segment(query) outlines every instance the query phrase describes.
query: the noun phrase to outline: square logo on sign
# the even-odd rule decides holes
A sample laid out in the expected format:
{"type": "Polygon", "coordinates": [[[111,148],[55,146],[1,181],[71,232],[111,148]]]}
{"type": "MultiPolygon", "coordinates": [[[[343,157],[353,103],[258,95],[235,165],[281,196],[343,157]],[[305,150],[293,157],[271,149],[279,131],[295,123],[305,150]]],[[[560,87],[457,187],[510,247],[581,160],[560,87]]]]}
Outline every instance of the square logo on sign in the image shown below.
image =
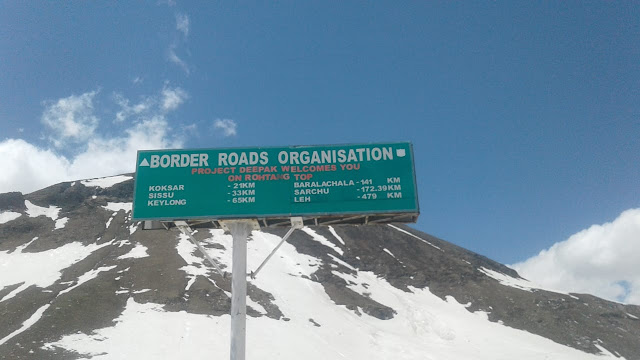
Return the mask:
{"type": "Polygon", "coordinates": [[[396,152],[397,156],[400,157],[404,157],[406,156],[406,152],[405,149],[397,149],[396,152]]]}

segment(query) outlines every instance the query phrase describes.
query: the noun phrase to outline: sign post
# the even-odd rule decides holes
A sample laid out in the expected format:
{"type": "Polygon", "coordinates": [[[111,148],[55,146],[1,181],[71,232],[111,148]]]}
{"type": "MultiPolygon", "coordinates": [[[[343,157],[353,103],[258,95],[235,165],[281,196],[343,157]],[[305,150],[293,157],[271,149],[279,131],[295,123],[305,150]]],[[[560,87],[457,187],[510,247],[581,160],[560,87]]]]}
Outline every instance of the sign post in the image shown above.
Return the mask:
{"type": "Polygon", "coordinates": [[[188,221],[197,220],[219,225],[232,235],[232,287],[230,360],[245,360],[246,340],[247,240],[253,230],[259,230],[258,220],[266,226],[291,224],[292,228],[251,276],[255,276],[293,231],[309,224],[362,223],[416,222],[419,212],[412,144],[404,142],[399,143],[217,149],[152,150],[138,151],[132,220],[173,222],[189,237],[219,273],[224,274],[214,261],[192,236],[188,221]]]}
{"type": "Polygon", "coordinates": [[[230,360],[245,360],[246,344],[246,322],[247,266],[247,241],[251,231],[259,227],[256,221],[246,220],[228,220],[222,224],[225,229],[231,233],[233,241],[232,250],[232,293],[231,316],[231,333],[230,356],[230,360]]]}

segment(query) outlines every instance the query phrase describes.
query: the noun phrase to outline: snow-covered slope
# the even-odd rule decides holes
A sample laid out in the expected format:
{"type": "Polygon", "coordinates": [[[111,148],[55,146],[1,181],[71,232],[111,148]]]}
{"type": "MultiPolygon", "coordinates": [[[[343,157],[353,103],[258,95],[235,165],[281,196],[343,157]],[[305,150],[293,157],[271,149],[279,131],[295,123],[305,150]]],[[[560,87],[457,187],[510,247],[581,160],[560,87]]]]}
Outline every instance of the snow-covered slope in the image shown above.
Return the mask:
{"type": "MultiPolygon", "coordinates": [[[[640,308],[607,302],[587,295],[557,293],[536,288],[507,267],[402,225],[309,227],[296,231],[255,279],[249,279],[247,338],[247,359],[602,359],[613,358],[640,359],[640,308]]],[[[195,246],[175,229],[143,230],[131,221],[131,179],[116,178],[62,184],[16,199],[16,195],[0,197],[0,324],[0,359],[229,359],[230,280],[209,269],[195,246]],[[60,227],[60,219],[69,219],[60,227]]],[[[216,229],[200,228],[193,233],[205,246],[209,255],[229,270],[231,266],[231,237],[216,229]]],[[[254,270],[282,238],[284,229],[265,229],[253,233],[248,245],[248,270],[254,270]]]]}

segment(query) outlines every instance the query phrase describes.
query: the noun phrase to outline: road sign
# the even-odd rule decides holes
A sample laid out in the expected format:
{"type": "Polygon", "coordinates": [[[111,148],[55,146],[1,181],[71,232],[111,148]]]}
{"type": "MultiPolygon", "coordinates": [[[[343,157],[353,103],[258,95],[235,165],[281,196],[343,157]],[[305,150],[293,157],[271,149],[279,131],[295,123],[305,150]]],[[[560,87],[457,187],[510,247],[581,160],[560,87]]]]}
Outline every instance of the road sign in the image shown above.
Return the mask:
{"type": "Polygon", "coordinates": [[[397,143],[249,148],[165,150],[138,151],[133,210],[133,220],[161,220],[168,221],[203,218],[212,219],[273,218],[304,216],[376,214],[410,214],[414,222],[419,212],[412,147],[410,143],[397,143]]]}

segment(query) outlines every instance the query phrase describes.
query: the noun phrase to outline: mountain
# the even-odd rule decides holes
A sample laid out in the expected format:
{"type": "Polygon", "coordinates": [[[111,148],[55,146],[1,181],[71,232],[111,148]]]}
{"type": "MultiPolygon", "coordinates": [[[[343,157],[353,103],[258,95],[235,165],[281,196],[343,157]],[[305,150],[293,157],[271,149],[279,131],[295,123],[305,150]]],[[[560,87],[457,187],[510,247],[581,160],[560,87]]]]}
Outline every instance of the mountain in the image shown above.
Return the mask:
{"type": "MultiPolygon", "coordinates": [[[[494,261],[402,224],[311,226],[296,230],[255,279],[248,278],[247,359],[492,359],[640,359],[640,307],[606,301],[587,294],[568,294],[542,289],[520,277],[515,271],[494,261]]],[[[9,193],[0,195],[0,359],[229,359],[231,276],[222,276],[208,266],[194,245],[174,227],[146,230],[131,220],[133,175],[123,175],[106,178],[63,183],[29,194],[9,193]]],[[[193,236],[205,246],[208,254],[229,271],[231,260],[231,236],[204,223],[194,228],[193,236]]],[[[287,228],[264,228],[253,233],[248,243],[248,271],[254,270],[280,240],[287,228]]]]}

